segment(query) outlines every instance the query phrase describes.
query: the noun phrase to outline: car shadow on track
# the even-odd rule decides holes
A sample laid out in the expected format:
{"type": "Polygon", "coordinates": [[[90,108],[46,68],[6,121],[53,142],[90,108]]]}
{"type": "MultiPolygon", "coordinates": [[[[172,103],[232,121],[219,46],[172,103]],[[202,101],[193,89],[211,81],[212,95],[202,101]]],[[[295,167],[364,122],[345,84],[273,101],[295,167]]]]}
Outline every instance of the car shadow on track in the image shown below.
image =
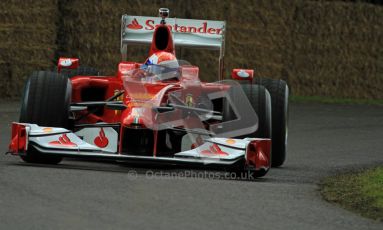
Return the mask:
{"type": "Polygon", "coordinates": [[[267,178],[267,174],[264,178],[256,178],[246,175],[236,175],[224,170],[218,170],[214,168],[201,168],[182,166],[166,165],[168,166],[158,165],[150,165],[126,163],[103,161],[84,161],[75,159],[77,160],[64,161],[58,165],[36,164],[20,162],[9,162],[5,164],[10,166],[55,169],[90,171],[117,173],[125,174],[132,179],[176,179],[186,178],[195,179],[221,180],[232,181],[262,182],[268,182],[275,179],[267,178]]]}

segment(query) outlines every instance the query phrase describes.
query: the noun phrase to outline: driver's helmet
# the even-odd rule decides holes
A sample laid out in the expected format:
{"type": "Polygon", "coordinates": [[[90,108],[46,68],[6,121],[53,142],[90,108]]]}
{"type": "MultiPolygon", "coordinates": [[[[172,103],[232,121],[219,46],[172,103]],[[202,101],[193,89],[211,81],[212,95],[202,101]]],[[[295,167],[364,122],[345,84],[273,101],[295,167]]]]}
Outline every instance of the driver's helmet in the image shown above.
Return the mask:
{"type": "Polygon", "coordinates": [[[146,61],[144,65],[148,66],[151,65],[158,65],[170,68],[177,68],[179,67],[178,62],[174,54],[170,53],[171,52],[160,51],[152,54],[146,61]]]}
{"type": "Polygon", "coordinates": [[[159,51],[152,54],[141,67],[141,69],[145,71],[146,75],[150,75],[154,77],[158,80],[166,80],[177,79],[179,75],[179,66],[178,61],[173,53],[171,53],[163,51],[159,51]]]}
{"type": "Polygon", "coordinates": [[[175,55],[171,53],[163,51],[158,51],[160,52],[153,53],[145,62],[141,67],[141,69],[145,70],[147,74],[155,75],[159,78],[173,78],[176,76],[170,76],[173,75],[169,73],[171,73],[175,74],[178,70],[179,66],[178,61],[175,55]]]}

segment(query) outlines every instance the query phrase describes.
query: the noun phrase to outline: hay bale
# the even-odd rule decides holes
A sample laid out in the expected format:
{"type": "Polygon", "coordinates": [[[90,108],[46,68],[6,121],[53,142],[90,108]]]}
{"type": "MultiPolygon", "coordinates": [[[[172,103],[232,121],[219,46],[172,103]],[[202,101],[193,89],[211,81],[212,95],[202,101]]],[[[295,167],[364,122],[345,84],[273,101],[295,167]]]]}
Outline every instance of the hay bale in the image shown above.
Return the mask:
{"type": "MultiPolygon", "coordinates": [[[[59,56],[79,57],[82,65],[94,66],[106,74],[114,74],[120,58],[120,18],[122,14],[154,16],[160,7],[167,7],[171,9],[171,17],[222,20],[227,20],[226,49],[226,77],[230,74],[231,68],[255,68],[258,76],[281,78],[288,81],[293,93],[297,95],[315,95],[357,98],[383,98],[383,21],[383,8],[369,4],[339,1],[281,0],[245,0],[241,2],[210,0],[195,1],[191,0],[178,1],[164,0],[153,1],[149,0],[121,1],[107,0],[100,1],[96,0],[48,0],[36,1],[30,0],[22,1],[23,8],[20,7],[21,0],[2,0],[0,4],[0,66],[0,84],[6,85],[7,90],[2,90],[1,95],[17,96],[16,90],[26,74],[34,69],[52,68],[59,56]]],[[[210,81],[216,80],[218,68],[217,62],[218,52],[198,50],[182,49],[182,58],[199,66],[202,79],[210,81]]],[[[128,52],[129,60],[142,61],[146,59],[148,47],[129,47],[128,52]]]]}
{"type": "Polygon", "coordinates": [[[52,59],[57,48],[56,43],[56,38],[57,30],[56,21],[58,14],[57,1],[53,0],[43,0],[39,1],[27,0],[23,1],[17,0],[2,0],[0,4],[0,84],[1,88],[0,97],[16,97],[20,96],[26,77],[34,70],[47,69],[53,66],[52,59]]]}
{"type": "Polygon", "coordinates": [[[292,39],[290,56],[292,65],[288,70],[291,77],[291,84],[296,95],[316,95],[336,97],[365,98],[383,98],[382,85],[383,72],[379,66],[382,61],[378,59],[383,55],[383,9],[366,4],[359,4],[320,2],[307,1],[302,3],[297,11],[294,25],[292,29],[292,39]]]}

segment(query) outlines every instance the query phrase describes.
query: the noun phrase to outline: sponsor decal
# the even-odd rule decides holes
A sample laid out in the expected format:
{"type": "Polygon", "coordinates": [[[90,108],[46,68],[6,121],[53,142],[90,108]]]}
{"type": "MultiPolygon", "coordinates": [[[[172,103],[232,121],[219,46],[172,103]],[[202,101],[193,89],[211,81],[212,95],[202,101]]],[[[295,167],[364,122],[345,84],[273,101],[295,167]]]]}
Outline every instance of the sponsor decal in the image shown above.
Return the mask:
{"type": "Polygon", "coordinates": [[[73,63],[71,59],[69,58],[65,58],[67,59],[61,59],[60,61],[60,65],[64,67],[68,67],[72,65],[73,63]]]}
{"type": "Polygon", "coordinates": [[[238,80],[249,80],[253,79],[254,74],[254,70],[248,69],[233,69],[232,74],[232,78],[238,80]]]}
{"type": "Polygon", "coordinates": [[[131,23],[127,25],[127,28],[135,30],[141,29],[144,27],[138,23],[137,19],[133,19],[131,23]]]}
{"type": "Polygon", "coordinates": [[[191,94],[187,94],[185,100],[185,104],[189,107],[193,107],[194,103],[193,102],[193,95],[191,94]]]}
{"type": "Polygon", "coordinates": [[[226,142],[227,144],[232,145],[236,143],[237,142],[233,139],[227,139],[226,142]]]}
{"type": "Polygon", "coordinates": [[[44,128],[42,129],[44,133],[47,133],[52,132],[53,129],[48,127],[49,128],[44,128]]]}
{"type": "Polygon", "coordinates": [[[64,134],[62,136],[61,135],[57,141],[52,141],[48,143],[51,145],[67,147],[75,147],[78,145],[72,142],[71,141],[67,136],[68,135],[64,134]]]}
{"type": "Polygon", "coordinates": [[[229,154],[221,150],[219,146],[216,144],[212,144],[209,148],[209,149],[201,151],[202,156],[203,155],[210,156],[228,156],[229,154]]]}
{"type": "Polygon", "coordinates": [[[106,136],[103,128],[101,128],[99,134],[94,140],[94,144],[99,147],[102,148],[104,148],[108,146],[109,142],[108,138],[106,136]]]}
{"type": "Polygon", "coordinates": [[[118,148],[118,134],[116,130],[113,129],[115,128],[109,127],[92,127],[88,128],[84,128],[74,133],[78,136],[85,142],[91,145],[95,148],[100,148],[104,152],[116,153],[118,148]]]}
{"type": "Polygon", "coordinates": [[[249,73],[248,73],[244,70],[240,70],[237,74],[239,77],[244,78],[248,78],[249,77],[249,73]]]}
{"type": "MultiPolygon", "coordinates": [[[[223,28],[216,28],[210,27],[208,26],[208,22],[204,21],[200,26],[192,26],[186,25],[188,26],[176,24],[173,25],[169,24],[165,24],[174,32],[183,33],[204,34],[212,34],[221,35],[223,32],[223,28]]],[[[138,30],[142,29],[151,31],[152,30],[161,25],[162,24],[156,24],[154,20],[152,19],[148,19],[145,21],[145,25],[143,26],[139,24],[136,18],[134,18],[131,23],[128,24],[126,28],[134,30],[138,30]]]]}

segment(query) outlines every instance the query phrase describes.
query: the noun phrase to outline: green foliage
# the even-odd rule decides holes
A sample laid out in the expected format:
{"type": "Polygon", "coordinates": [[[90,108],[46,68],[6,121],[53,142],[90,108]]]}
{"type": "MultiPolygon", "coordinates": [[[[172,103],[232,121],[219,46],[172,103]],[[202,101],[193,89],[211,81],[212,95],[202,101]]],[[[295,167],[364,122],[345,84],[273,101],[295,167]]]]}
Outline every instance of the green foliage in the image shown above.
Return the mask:
{"type": "Polygon", "coordinates": [[[383,221],[383,167],[380,167],[362,172],[337,175],[336,176],[325,179],[322,185],[321,192],[325,199],[331,202],[339,203],[339,204],[347,209],[357,212],[364,216],[378,220],[383,221]]]}

